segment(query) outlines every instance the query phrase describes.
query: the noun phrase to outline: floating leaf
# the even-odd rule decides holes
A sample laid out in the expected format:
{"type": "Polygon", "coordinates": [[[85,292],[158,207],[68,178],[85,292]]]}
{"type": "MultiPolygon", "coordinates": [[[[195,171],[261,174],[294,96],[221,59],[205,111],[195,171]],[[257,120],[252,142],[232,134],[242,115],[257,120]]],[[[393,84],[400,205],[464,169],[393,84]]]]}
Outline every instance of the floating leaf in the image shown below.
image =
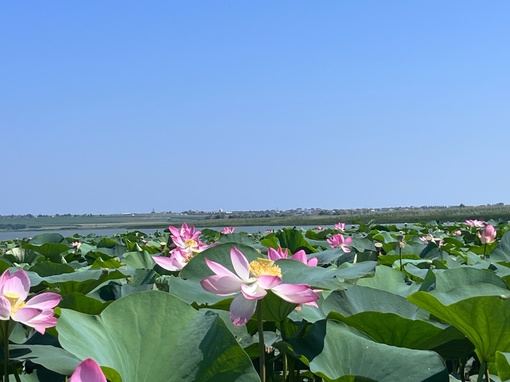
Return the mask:
{"type": "Polygon", "coordinates": [[[497,373],[501,380],[505,381],[506,380],[510,380],[510,353],[508,352],[503,352],[497,351],[496,354],[496,363],[497,373]]]}
{"type": "Polygon", "coordinates": [[[55,233],[43,233],[45,234],[40,234],[36,235],[31,239],[30,239],[29,243],[33,245],[41,245],[47,243],[61,243],[65,240],[63,236],[61,234],[55,233]]]}
{"type": "Polygon", "coordinates": [[[491,284],[477,282],[470,285],[462,285],[444,292],[440,291],[425,292],[421,291],[409,296],[408,300],[442,320],[454,326],[463,333],[473,344],[480,360],[494,363],[496,351],[510,352],[510,333],[508,329],[510,325],[510,291],[491,284]]]}
{"type": "Polygon", "coordinates": [[[419,284],[406,281],[406,277],[403,273],[396,269],[385,266],[378,266],[375,271],[375,275],[372,277],[363,278],[357,281],[357,285],[367,286],[372,288],[379,289],[403,296],[407,296],[419,290],[420,286],[419,284]]]}
{"type": "Polygon", "coordinates": [[[450,326],[428,320],[428,313],[420,309],[415,305],[407,301],[404,297],[381,290],[359,286],[354,286],[345,290],[332,292],[326,299],[322,305],[322,309],[329,313],[328,317],[341,321],[363,332],[378,342],[390,345],[415,349],[430,350],[451,340],[463,338],[463,334],[450,326]]]}
{"type": "Polygon", "coordinates": [[[230,381],[257,382],[259,378],[249,358],[239,345],[221,319],[211,311],[197,311],[173,295],[158,290],[133,294],[113,302],[98,317],[63,309],[57,327],[61,346],[79,359],[92,358],[101,365],[110,367],[118,371],[124,382],[159,381],[193,381],[197,382],[214,381],[230,381]]]}
{"type": "Polygon", "coordinates": [[[393,382],[443,382],[448,379],[448,373],[440,356],[435,352],[423,350],[415,350],[390,346],[373,341],[355,329],[343,323],[332,320],[323,320],[315,323],[303,338],[294,338],[288,340],[292,350],[304,363],[309,365],[311,371],[329,382],[364,381],[393,382]]]}
{"type": "Polygon", "coordinates": [[[340,287],[340,281],[347,280],[353,280],[373,274],[377,263],[368,261],[354,264],[343,264],[342,267],[330,267],[326,268],[320,267],[310,267],[298,261],[290,259],[282,259],[275,262],[282,269],[282,281],[285,283],[302,283],[321,288],[335,289],[340,287]]]}

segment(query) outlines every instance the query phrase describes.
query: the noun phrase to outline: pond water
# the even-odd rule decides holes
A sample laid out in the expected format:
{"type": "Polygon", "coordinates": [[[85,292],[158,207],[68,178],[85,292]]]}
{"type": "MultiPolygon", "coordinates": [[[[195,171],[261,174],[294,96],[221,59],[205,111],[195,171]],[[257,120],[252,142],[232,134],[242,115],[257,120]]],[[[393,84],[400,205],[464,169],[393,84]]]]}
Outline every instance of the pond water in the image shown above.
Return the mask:
{"type": "MultiPolygon", "coordinates": [[[[0,231],[0,241],[4,241],[16,239],[30,238],[43,233],[58,233],[66,237],[71,237],[76,234],[82,236],[86,236],[92,234],[99,236],[105,236],[110,237],[117,234],[132,231],[140,231],[149,234],[154,234],[158,229],[140,229],[132,228],[128,229],[124,228],[109,228],[105,229],[74,229],[58,230],[10,231],[0,231]]],[[[266,232],[269,230],[275,230],[290,227],[288,226],[245,226],[241,227],[236,227],[236,232],[244,232],[249,233],[266,232]]],[[[220,231],[225,227],[207,227],[206,228],[220,231]]],[[[302,226],[302,228],[309,229],[315,228],[315,226],[302,226]]],[[[329,226],[325,225],[324,228],[331,228],[334,226],[329,226]]],[[[196,228],[199,230],[205,229],[198,226],[196,228]]]]}

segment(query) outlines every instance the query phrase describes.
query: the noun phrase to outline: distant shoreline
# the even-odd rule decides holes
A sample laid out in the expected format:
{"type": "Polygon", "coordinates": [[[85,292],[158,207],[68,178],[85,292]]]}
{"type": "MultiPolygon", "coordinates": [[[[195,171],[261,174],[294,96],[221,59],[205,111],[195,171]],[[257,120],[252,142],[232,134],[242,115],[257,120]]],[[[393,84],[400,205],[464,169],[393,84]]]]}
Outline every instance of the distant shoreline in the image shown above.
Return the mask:
{"type": "Polygon", "coordinates": [[[0,216],[0,232],[18,231],[78,230],[115,228],[120,229],[166,229],[169,225],[180,226],[183,222],[200,227],[237,226],[293,226],[332,225],[339,222],[343,222],[348,224],[373,222],[377,224],[406,223],[413,223],[433,221],[448,222],[463,221],[467,219],[474,219],[487,220],[493,219],[510,220],[510,205],[490,205],[471,207],[465,206],[459,207],[421,208],[411,209],[403,208],[374,210],[370,209],[351,210],[347,213],[340,213],[336,210],[331,211],[323,210],[318,214],[292,214],[284,211],[275,213],[263,211],[227,213],[222,211],[217,213],[159,213],[137,214],[97,215],[82,215],[28,216],[0,216]]]}

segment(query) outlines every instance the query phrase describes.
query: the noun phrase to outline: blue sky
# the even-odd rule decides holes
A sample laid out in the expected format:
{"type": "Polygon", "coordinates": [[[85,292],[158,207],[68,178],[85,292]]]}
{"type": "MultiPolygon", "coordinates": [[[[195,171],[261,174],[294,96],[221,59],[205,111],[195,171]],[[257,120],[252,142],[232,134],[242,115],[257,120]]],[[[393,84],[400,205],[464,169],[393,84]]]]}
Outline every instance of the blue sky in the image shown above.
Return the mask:
{"type": "Polygon", "coordinates": [[[0,214],[107,213],[200,210],[241,210],[288,209],[300,207],[340,208],[509,203],[510,79],[510,2],[504,0],[487,2],[473,1],[158,1],[6,2],[0,6],[1,81],[0,88],[0,137],[2,150],[0,200],[0,214]]]}

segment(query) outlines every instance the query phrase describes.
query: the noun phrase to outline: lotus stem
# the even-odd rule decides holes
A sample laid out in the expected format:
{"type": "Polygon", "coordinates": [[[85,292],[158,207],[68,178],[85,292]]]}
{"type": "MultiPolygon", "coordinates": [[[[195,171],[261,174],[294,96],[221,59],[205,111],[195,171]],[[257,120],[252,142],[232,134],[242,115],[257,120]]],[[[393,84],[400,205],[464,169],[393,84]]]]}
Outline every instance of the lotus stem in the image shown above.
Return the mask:
{"type": "Polygon", "coordinates": [[[262,312],[261,300],[257,300],[256,313],[258,329],[259,339],[259,370],[261,382],[266,382],[266,378],[265,355],[265,345],[263,329],[262,312]]]}
{"type": "Polygon", "coordinates": [[[288,365],[287,356],[285,352],[283,355],[283,372],[282,370],[283,376],[283,380],[286,381],[287,379],[288,369],[288,365]]]}
{"type": "Polygon", "coordinates": [[[482,382],[483,380],[484,374],[486,377],[486,382],[490,382],[487,365],[487,363],[485,360],[481,362],[480,368],[477,380],[477,382],[482,382]]]}
{"type": "MultiPolygon", "coordinates": [[[[3,338],[4,355],[4,359],[3,380],[5,382],[9,382],[9,367],[10,363],[9,342],[9,338],[15,326],[15,322],[14,323],[11,319],[3,321],[0,321],[1,329],[1,334],[3,338]]],[[[17,382],[20,378],[15,375],[17,382]]]]}
{"type": "Polygon", "coordinates": [[[4,331],[3,332],[3,342],[4,352],[4,382],[9,382],[9,337],[10,333],[9,328],[10,320],[8,320],[4,323],[3,327],[4,331]]]}
{"type": "Polygon", "coordinates": [[[403,239],[404,239],[403,235],[399,235],[397,236],[398,242],[399,253],[400,269],[401,273],[403,269],[402,249],[404,245],[403,239]]]}
{"type": "MultiPolygon", "coordinates": [[[[288,367],[288,361],[286,352],[283,352],[282,357],[283,355],[283,381],[287,381],[288,367]]],[[[286,321],[285,319],[281,321],[280,322],[281,334],[283,342],[284,340],[285,342],[287,338],[286,333],[287,328],[286,327],[286,321]]]]}

